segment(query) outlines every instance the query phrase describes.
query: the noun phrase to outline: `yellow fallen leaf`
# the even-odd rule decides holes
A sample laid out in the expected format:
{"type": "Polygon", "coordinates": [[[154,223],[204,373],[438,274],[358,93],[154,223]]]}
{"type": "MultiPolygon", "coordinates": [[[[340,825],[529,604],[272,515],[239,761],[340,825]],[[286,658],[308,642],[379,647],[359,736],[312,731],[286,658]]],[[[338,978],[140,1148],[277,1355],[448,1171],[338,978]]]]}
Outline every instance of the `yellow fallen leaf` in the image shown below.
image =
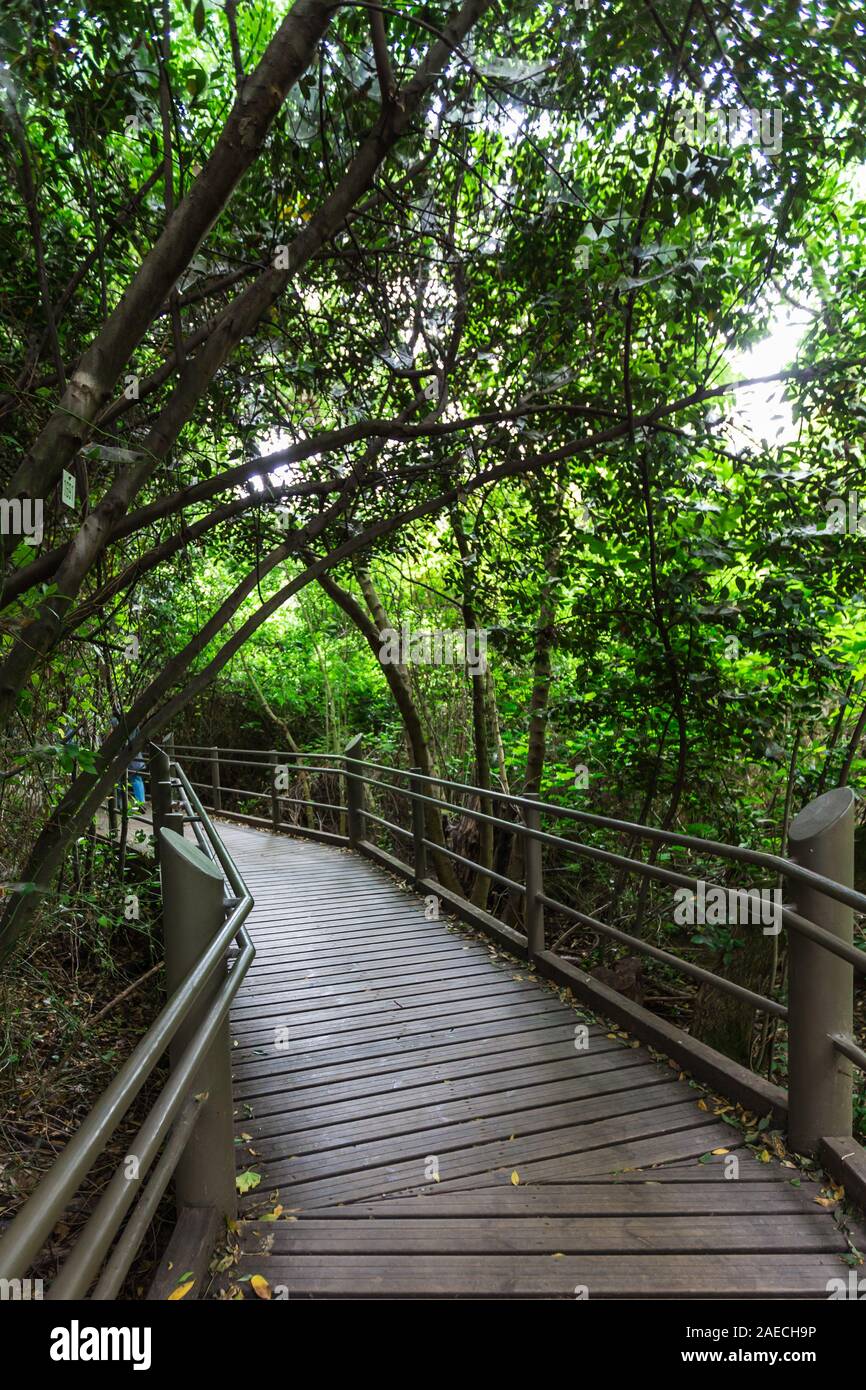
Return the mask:
{"type": "Polygon", "coordinates": [[[771,1158],[770,1154],[768,1150],[764,1149],[758,1156],[759,1160],[764,1163],[769,1163],[771,1158]]]}
{"type": "Polygon", "coordinates": [[[712,1154],[716,1156],[725,1155],[729,1153],[729,1150],[725,1148],[716,1148],[711,1151],[712,1154]]]}
{"type": "Polygon", "coordinates": [[[557,1259],[564,1258],[564,1252],[556,1252],[552,1254],[552,1258],[557,1259]]]}
{"type": "Polygon", "coordinates": [[[516,1186],[519,1185],[520,1181],[519,1175],[516,1170],[512,1171],[510,1179],[511,1183],[516,1186]]]}
{"type": "Polygon", "coordinates": [[[174,1301],[183,1299],[196,1282],[193,1278],[175,1288],[168,1296],[168,1301],[174,1301]]]}
{"type": "Polygon", "coordinates": [[[250,1284],[256,1294],[260,1299],[267,1300],[272,1300],[272,1290],[267,1280],[264,1276],[256,1274],[251,1277],[250,1284]]]}
{"type": "Polygon", "coordinates": [[[697,1107],[701,1110],[705,1112],[709,1109],[705,1101],[702,1099],[697,1102],[697,1107]]]}

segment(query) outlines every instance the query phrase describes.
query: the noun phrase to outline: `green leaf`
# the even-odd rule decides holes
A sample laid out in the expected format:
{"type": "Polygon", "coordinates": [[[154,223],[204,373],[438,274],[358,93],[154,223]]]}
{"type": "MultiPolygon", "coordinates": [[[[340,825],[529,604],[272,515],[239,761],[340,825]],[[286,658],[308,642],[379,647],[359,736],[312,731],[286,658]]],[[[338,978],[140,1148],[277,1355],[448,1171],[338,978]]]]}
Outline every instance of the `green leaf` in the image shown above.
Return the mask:
{"type": "Polygon", "coordinates": [[[243,1195],[255,1189],[261,1183],[261,1175],[251,1170],[248,1170],[236,1176],[236,1186],[239,1193],[243,1195]]]}

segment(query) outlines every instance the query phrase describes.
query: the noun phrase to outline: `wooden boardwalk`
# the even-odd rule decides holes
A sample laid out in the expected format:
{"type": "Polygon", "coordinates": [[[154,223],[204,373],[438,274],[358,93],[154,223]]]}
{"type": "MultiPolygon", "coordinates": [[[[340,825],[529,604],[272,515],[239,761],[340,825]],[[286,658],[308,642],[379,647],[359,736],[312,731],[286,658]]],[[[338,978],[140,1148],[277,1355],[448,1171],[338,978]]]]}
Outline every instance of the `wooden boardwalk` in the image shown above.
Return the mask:
{"type": "Polygon", "coordinates": [[[261,1174],[261,1183],[241,1200],[240,1261],[220,1284],[261,1273],[280,1297],[827,1297],[827,1280],[847,1277],[846,1241],[829,1212],[813,1201],[819,1189],[776,1162],[760,1164],[732,1128],[698,1105],[701,1095],[667,1065],[605,1026],[589,1025],[588,1048],[574,1046],[581,1013],[495,947],[447,921],[426,921],[424,901],[368,861],[337,848],[224,823],[220,831],[257,901],[249,923],[258,954],[232,1010],[238,1169],[261,1174]],[[726,1179],[724,1155],[707,1158],[715,1148],[737,1155],[740,1176],[726,1179]],[[278,1205],[278,1220],[256,1220],[278,1205]]]}

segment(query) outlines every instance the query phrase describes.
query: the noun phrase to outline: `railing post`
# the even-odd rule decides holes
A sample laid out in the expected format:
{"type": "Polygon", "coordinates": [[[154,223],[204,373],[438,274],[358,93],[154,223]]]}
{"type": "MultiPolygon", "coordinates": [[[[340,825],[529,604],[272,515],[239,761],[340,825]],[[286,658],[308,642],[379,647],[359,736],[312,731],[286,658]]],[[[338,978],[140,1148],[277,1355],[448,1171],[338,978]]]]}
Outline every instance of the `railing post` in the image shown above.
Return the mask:
{"type": "Polygon", "coordinates": [[[117,811],[116,792],[113,790],[108,798],[107,804],[108,828],[109,838],[112,839],[117,835],[117,811]]]}
{"type": "MultiPolygon", "coordinates": [[[[542,860],[542,846],[540,841],[525,834],[524,839],[525,890],[524,918],[529,958],[534,959],[544,948],[544,912],[542,904],[536,900],[543,891],[542,860]]],[[[540,813],[536,806],[525,806],[525,826],[530,830],[540,830],[540,813]]],[[[527,793],[527,800],[538,801],[537,795],[527,793]]]]}
{"type": "Polygon", "coordinates": [[[280,830],[281,818],[281,811],[279,793],[277,786],[277,770],[279,763],[278,750],[271,750],[269,756],[271,771],[271,812],[272,826],[275,831],[280,830]]]}
{"type": "MultiPolygon", "coordinates": [[[[425,804],[414,796],[411,803],[412,813],[414,882],[417,889],[427,876],[427,848],[424,842],[425,834],[425,804]]],[[[420,774],[422,770],[415,766],[411,771],[409,784],[411,792],[424,793],[425,785],[416,774],[420,774]]]]}
{"type": "MultiPolygon", "coordinates": [[[[233,1220],[237,1213],[229,1024],[226,1018],[195,1076],[195,1092],[204,1108],[174,1172],[176,1206],[211,1207],[233,1220]]],[[[164,827],[161,833],[161,865],[167,994],[171,996],[209,945],[225,921],[222,874],[199,848],[164,827]]],[[[213,972],[212,980],[179,1029],[169,1049],[170,1064],[174,1066],[202,1022],[225,977],[226,965],[224,959],[213,972]]]]}
{"type": "Polygon", "coordinates": [[[221,791],[220,778],[219,751],[217,747],[210,748],[211,758],[212,788],[212,806],[214,811],[221,811],[221,791]]]}
{"type": "MultiPolygon", "coordinates": [[[[789,1144],[796,1153],[815,1154],[821,1138],[852,1135],[852,1063],[835,1048],[830,1035],[840,1032],[851,1038],[853,1026],[853,966],[789,927],[788,1054],[789,1144]]],[[[846,786],[823,794],[807,805],[793,820],[788,835],[789,853],[794,862],[847,887],[853,887],[854,859],[854,795],[846,786]]],[[[849,945],[853,943],[853,910],[811,887],[788,880],[798,913],[849,945]]]]}
{"type": "Polygon", "coordinates": [[[364,783],[351,774],[361,774],[363,770],[362,747],[362,735],[359,734],[349,742],[345,750],[347,825],[349,844],[355,849],[364,836],[363,812],[364,806],[364,783]]]}
{"type": "Polygon", "coordinates": [[[168,755],[161,748],[154,744],[150,750],[150,769],[151,805],[153,828],[154,856],[158,864],[160,848],[159,832],[165,823],[165,816],[171,812],[171,793],[168,755]]]}

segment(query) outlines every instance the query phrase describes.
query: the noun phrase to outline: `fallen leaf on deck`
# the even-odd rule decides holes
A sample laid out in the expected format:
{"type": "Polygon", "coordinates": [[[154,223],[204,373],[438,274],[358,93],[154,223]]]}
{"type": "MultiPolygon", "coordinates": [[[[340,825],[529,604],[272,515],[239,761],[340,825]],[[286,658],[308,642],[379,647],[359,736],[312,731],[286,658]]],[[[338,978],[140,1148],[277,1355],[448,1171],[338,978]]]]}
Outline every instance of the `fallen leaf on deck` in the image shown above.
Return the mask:
{"type": "Polygon", "coordinates": [[[183,1299],[195,1283],[195,1279],[190,1279],[185,1282],[177,1286],[168,1296],[168,1301],[174,1301],[183,1299]]]}

